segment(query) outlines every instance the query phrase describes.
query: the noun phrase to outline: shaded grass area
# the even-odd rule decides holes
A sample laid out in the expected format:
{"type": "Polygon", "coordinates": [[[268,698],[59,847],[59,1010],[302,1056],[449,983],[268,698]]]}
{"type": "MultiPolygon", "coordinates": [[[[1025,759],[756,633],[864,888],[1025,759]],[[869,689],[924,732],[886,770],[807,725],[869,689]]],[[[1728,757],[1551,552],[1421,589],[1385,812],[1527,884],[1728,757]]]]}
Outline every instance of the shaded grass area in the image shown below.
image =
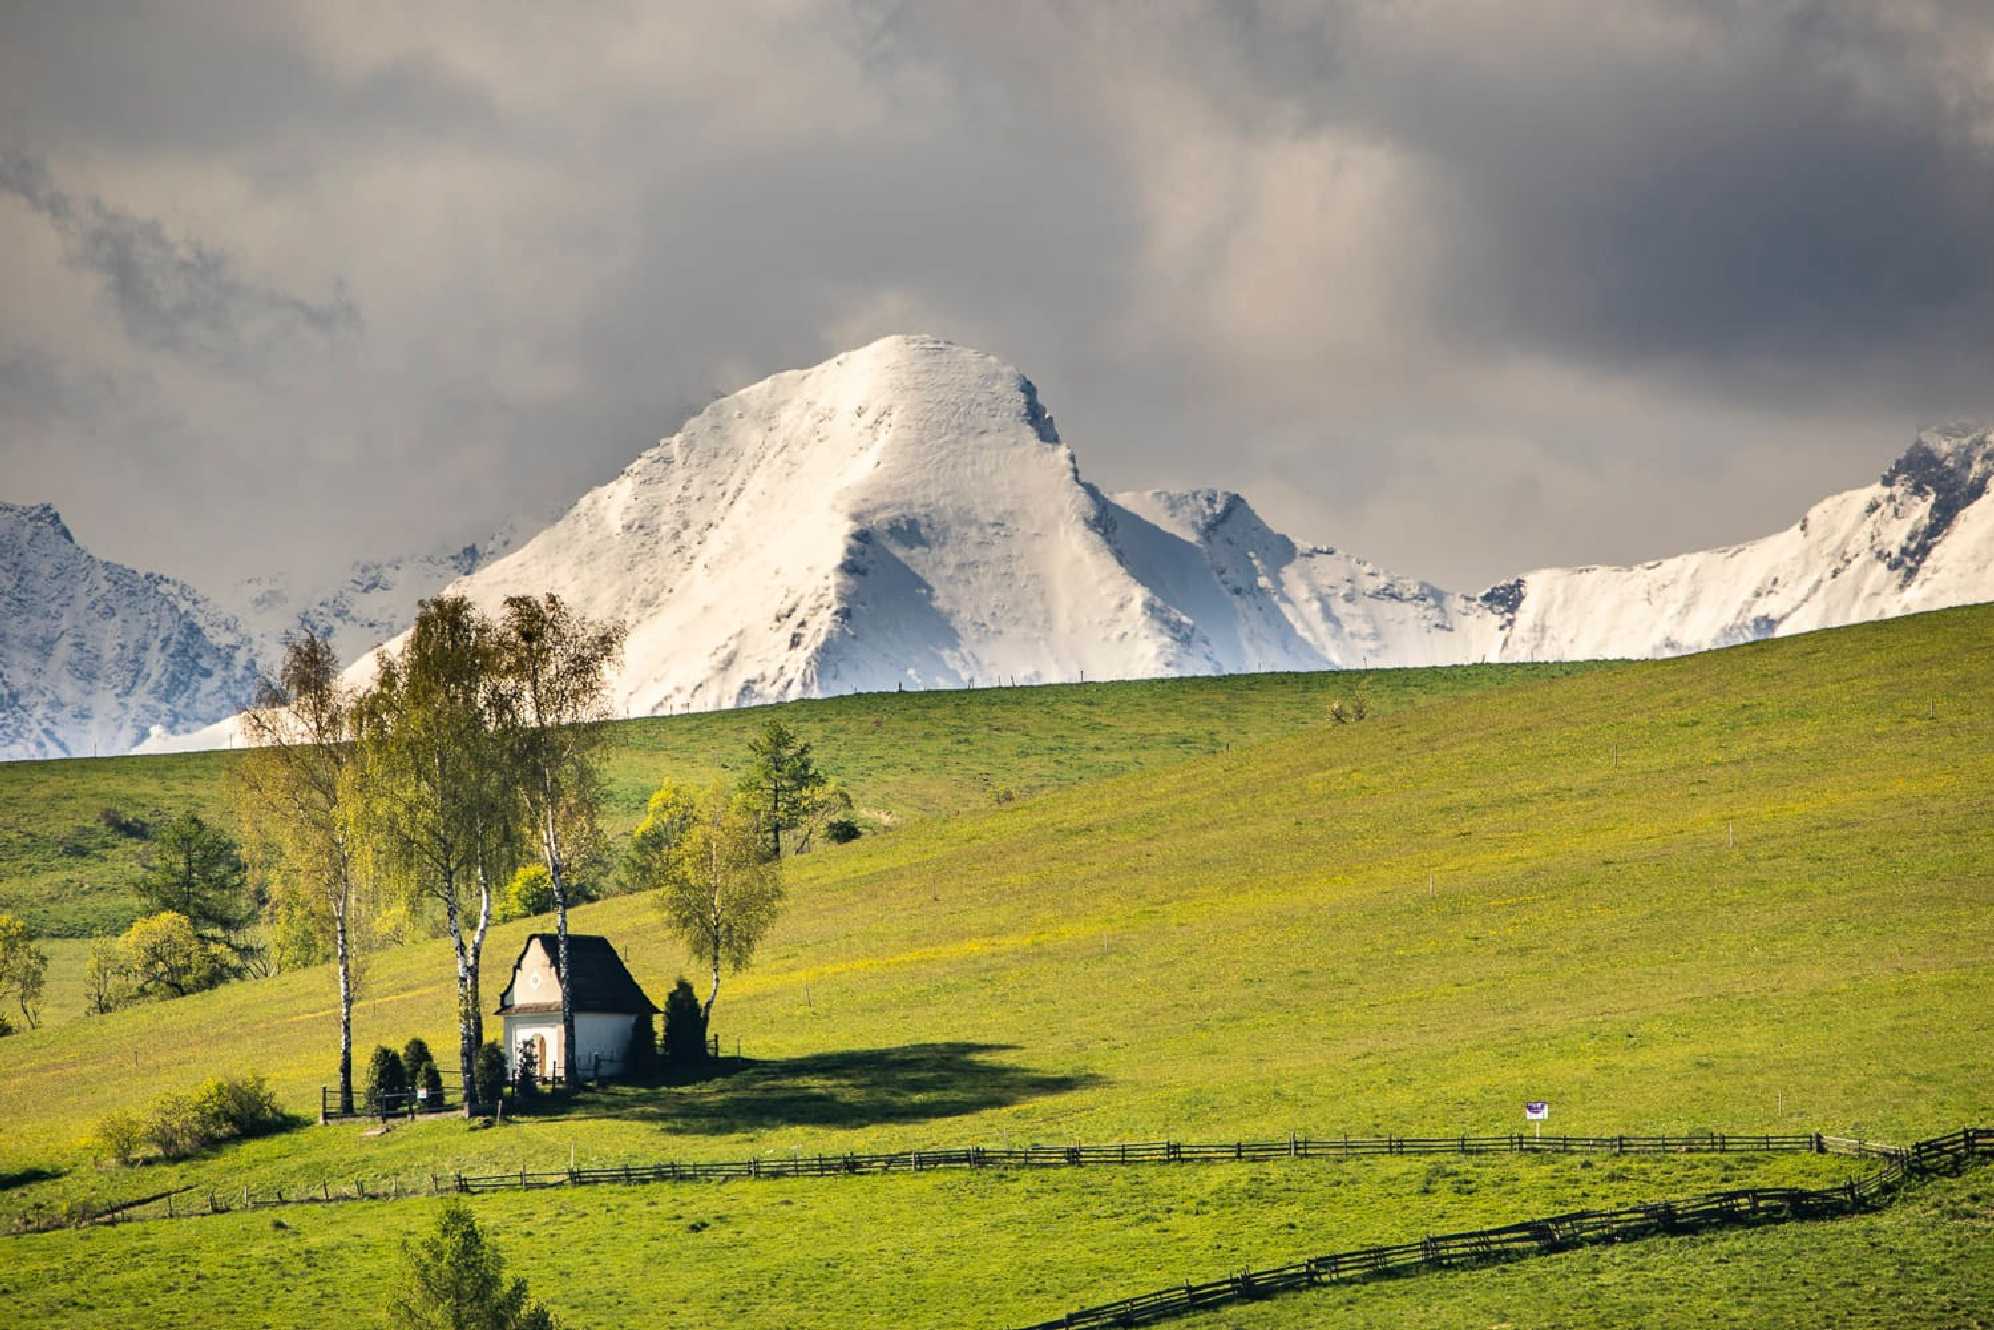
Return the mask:
{"type": "MultiPolygon", "coordinates": [[[[1033,1322],[1112,1289],[1239,1268],[1322,1246],[1364,1245],[1463,1222],[1491,1222],[1569,1203],[1605,1205],[1714,1187],[1836,1181],[1849,1163],[1806,1155],[1631,1161],[1544,1159],[1182,1166],[1066,1174],[994,1173],[604,1188],[478,1198],[477,1216],[519,1274],[571,1325],[798,1327],[902,1324],[1001,1327],[1033,1322]]],[[[373,1314],[377,1281],[358,1272],[388,1270],[401,1240],[430,1222],[437,1203],[425,1200],[288,1209],[279,1228],[265,1212],[9,1239],[0,1272],[0,1296],[30,1324],[139,1326],[214,1323],[285,1326],[373,1314]]]]}
{"type": "Polygon", "coordinates": [[[957,1042],[821,1053],[762,1062],[728,1062],[712,1077],[668,1089],[621,1086],[594,1093],[573,1104],[545,1101],[532,1113],[539,1118],[566,1121],[608,1120],[657,1125],[678,1134],[731,1136],[794,1128],[852,1129],[924,1123],[1008,1108],[1032,1099],[1095,1088],[1101,1078],[1087,1073],[1045,1073],[995,1059],[1018,1050],[1011,1046],[957,1042]]]}
{"type": "MultiPolygon", "coordinates": [[[[1322,724],[1331,700],[1361,695],[1379,713],[1528,679],[1565,676],[1600,665],[1552,664],[1239,676],[843,697],[785,705],[785,719],[816,745],[819,762],[851,787],[872,830],[907,820],[979,809],[1054,787],[1161,765],[1322,724]]],[[[104,824],[106,808],[159,824],[190,810],[216,820],[229,816],[223,784],[228,752],[0,764],[0,910],[21,915],[43,936],[85,936],[120,932],[138,912],[131,889],[146,843],[104,824]]],[[[608,758],[611,831],[633,827],[649,794],[666,776],[702,782],[738,773],[745,763],[747,738],[766,720],[767,707],[617,722],[608,758]]]]}

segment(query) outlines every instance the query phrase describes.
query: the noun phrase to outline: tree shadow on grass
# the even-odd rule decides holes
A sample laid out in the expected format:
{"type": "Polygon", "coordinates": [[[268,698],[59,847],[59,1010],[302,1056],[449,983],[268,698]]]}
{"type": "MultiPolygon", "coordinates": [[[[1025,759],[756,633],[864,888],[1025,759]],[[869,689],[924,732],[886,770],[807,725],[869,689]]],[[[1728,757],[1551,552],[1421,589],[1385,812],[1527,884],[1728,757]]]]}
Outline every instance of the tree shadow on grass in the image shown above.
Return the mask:
{"type": "Polygon", "coordinates": [[[65,1176],[67,1170],[46,1168],[37,1166],[14,1170],[0,1170],[0,1191],[5,1191],[41,1182],[53,1180],[65,1176]]]}
{"type": "Polygon", "coordinates": [[[912,1123],[959,1116],[1098,1085],[1104,1078],[1091,1073],[1048,1073],[991,1060],[990,1055],[1015,1051],[1012,1045],[947,1042],[827,1053],[770,1061],[738,1061],[718,1069],[722,1074],[695,1083],[662,1087],[624,1087],[586,1099],[576,1115],[648,1122],[679,1133],[720,1135],[794,1126],[857,1127],[912,1123]]]}

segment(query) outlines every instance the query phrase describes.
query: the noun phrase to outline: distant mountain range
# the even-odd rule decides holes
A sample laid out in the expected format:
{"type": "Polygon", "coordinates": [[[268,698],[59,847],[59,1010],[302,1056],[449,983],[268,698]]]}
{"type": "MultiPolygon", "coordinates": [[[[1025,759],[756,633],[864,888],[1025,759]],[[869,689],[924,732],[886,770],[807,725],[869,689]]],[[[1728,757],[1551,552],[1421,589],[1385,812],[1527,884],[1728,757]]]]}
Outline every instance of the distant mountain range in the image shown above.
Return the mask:
{"type": "Polygon", "coordinates": [[[631,632],[614,693],[623,714],[655,714],[850,692],[1233,672],[1665,655],[1994,598],[1994,437],[1962,426],[1923,432],[1876,484],[1823,499],[1793,527],[1756,541],[1638,565],[1538,570],[1469,596],[1397,576],[1335,548],[1299,545],[1267,526],[1241,496],[1223,491],[1103,493],[1085,480],[1029,379],[991,356],[931,338],[892,337],[721,399],[528,540],[514,527],[464,550],[359,566],[342,585],[305,594],[262,582],[207,602],[182,584],[98,561],[75,545],[51,509],[0,506],[0,598],[15,626],[0,625],[0,754],[18,757],[121,750],[149,736],[149,750],[221,745],[281,632],[301,622],[329,633],[363,676],[369,648],[405,628],[419,599],[448,587],[490,607],[514,592],[556,591],[590,614],[624,620],[631,632]]]}
{"type": "Polygon", "coordinates": [[[259,677],[275,672],[285,634],[305,628],[329,637],[343,657],[356,657],[405,628],[421,600],[484,565],[517,543],[517,526],[504,527],[484,541],[440,552],[358,563],[334,585],[299,589],[283,578],[255,577],[206,597],[184,582],[99,559],[80,546],[52,506],[0,504],[0,759],[123,754],[148,737],[184,734],[232,714],[254,696],[259,677]]]}

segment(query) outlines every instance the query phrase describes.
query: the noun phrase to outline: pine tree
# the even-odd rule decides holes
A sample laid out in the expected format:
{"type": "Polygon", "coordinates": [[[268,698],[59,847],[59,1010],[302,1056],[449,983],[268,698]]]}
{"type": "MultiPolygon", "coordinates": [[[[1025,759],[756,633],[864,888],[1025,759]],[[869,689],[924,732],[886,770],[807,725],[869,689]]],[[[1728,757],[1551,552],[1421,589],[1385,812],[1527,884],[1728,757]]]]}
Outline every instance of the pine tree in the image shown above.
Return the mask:
{"type": "Polygon", "coordinates": [[[240,961],[251,950],[241,935],[256,921],[260,905],[250,884],[247,866],[234,839],[190,812],[175,819],[157,834],[143,865],[136,892],[151,914],[169,912],[185,917],[203,937],[226,946],[240,961]]]}
{"type": "Polygon", "coordinates": [[[751,763],[739,786],[750,798],[751,805],[764,833],[769,837],[769,857],[781,858],[783,832],[801,826],[809,796],[825,784],[827,777],[816,766],[810,743],[803,741],[780,720],[770,716],[760,734],[750,740],[751,763]]]}
{"type": "Polygon", "coordinates": [[[402,1276],[388,1299],[385,1324],[397,1330],[558,1330],[558,1323],[543,1305],[530,1301],[524,1279],[505,1280],[503,1256],[484,1238],[468,1206],[455,1198],[444,1205],[432,1234],[422,1239],[404,1242],[402,1276]]]}
{"type": "Polygon", "coordinates": [[[664,1049],[667,1059],[674,1064],[682,1065],[698,1063],[706,1058],[708,1045],[705,1020],[700,1002],[692,985],[686,978],[680,977],[666,999],[664,1023],[664,1049]]]}
{"type": "Polygon", "coordinates": [[[402,1106],[409,1087],[408,1069],[400,1055],[393,1049],[386,1046],[377,1046],[371,1055],[365,1091],[366,1106],[369,1112],[379,1116],[384,1116],[402,1106]]]}

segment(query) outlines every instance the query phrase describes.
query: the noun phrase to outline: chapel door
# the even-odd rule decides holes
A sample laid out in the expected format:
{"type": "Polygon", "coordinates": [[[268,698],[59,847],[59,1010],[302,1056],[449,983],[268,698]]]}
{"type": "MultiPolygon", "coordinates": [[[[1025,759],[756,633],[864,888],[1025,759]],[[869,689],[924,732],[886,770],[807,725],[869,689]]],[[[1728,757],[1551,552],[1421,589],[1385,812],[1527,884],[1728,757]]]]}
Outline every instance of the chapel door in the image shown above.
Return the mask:
{"type": "Polygon", "coordinates": [[[547,1042],[544,1035],[537,1034],[532,1037],[536,1078],[542,1081],[547,1081],[550,1077],[547,1049],[547,1042]]]}

